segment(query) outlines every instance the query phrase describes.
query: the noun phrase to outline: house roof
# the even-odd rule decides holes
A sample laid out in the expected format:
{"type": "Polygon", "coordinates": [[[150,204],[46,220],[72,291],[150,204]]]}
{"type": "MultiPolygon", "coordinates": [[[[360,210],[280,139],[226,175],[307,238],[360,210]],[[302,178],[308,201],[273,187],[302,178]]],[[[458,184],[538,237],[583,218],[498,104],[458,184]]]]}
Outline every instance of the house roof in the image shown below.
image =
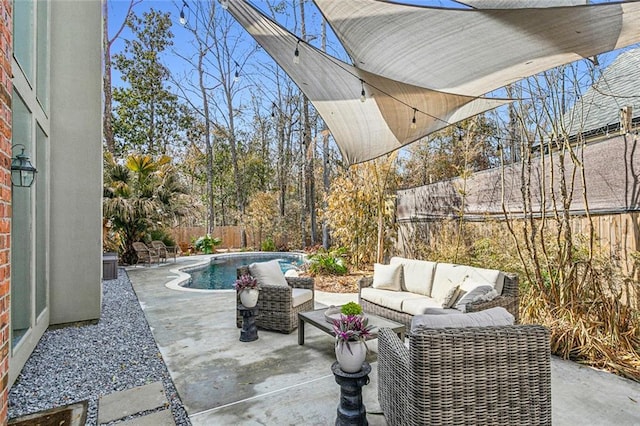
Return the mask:
{"type": "Polygon", "coordinates": [[[600,130],[604,132],[611,128],[617,128],[621,120],[620,110],[627,106],[632,106],[632,118],[640,118],[640,47],[620,54],[604,71],[596,83],[588,89],[585,93],[563,117],[563,123],[567,134],[573,136],[580,134],[588,134],[600,130]]]}

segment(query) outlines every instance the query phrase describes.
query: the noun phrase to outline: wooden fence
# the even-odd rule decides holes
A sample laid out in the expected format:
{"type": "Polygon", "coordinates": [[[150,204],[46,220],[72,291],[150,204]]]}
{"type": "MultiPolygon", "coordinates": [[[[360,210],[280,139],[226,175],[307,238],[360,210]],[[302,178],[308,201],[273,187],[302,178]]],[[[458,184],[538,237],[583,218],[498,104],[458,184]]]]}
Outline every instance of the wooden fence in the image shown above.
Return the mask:
{"type": "MultiPolygon", "coordinates": [[[[637,264],[635,258],[640,250],[640,212],[628,212],[619,214],[593,215],[591,219],[593,226],[595,240],[599,247],[621,266],[624,272],[638,279],[639,272],[633,267],[637,264]]],[[[399,222],[398,237],[396,248],[397,253],[411,257],[421,244],[429,244],[437,238],[446,222],[436,219],[416,221],[405,221],[399,222]]],[[[503,227],[505,223],[496,216],[487,221],[472,221],[466,223],[474,227],[474,232],[478,235],[488,237],[496,233],[496,226],[500,228],[505,238],[510,238],[503,227]]],[[[572,232],[574,236],[580,235],[588,236],[589,228],[589,219],[584,216],[572,216],[571,221],[572,232]]]]}
{"type": "MultiPolygon", "coordinates": [[[[242,239],[242,235],[244,227],[240,226],[216,226],[211,237],[220,238],[223,242],[217,247],[224,249],[236,249],[243,248],[242,239]]],[[[172,230],[171,234],[174,240],[180,245],[191,245],[194,240],[207,234],[206,227],[180,227],[172,230]]],[[[254,247],[259,246],[250,232],[246,232],[246,243],[247,247],[254,247]]]]}

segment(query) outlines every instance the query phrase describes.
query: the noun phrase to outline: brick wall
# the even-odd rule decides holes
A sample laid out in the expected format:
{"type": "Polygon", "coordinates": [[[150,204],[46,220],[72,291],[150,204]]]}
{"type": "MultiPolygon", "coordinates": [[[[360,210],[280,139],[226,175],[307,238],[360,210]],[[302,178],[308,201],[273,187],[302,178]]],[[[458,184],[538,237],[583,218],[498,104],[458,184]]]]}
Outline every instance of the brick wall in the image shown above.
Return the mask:
{"type": "Polygon", "coordinates": [[[11,219],[11,189],[10,174],[11,152],[11,102],[12,84],[11,80],[12,46],[12,0],[0,0],[0,421],[2,425],[7,425],[8,394],[10,335],[10,239],[11,219]]]}

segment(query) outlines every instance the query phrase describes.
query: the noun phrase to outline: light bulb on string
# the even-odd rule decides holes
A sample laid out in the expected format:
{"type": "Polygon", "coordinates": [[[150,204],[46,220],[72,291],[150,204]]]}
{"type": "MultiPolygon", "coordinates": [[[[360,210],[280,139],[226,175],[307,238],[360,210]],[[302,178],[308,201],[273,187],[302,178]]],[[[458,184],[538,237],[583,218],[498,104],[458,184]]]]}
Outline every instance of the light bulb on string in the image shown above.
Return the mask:
{"type": "Polygon", "coordinates": [[[184,9],[189,7],[186,2],[187,1],[183,0],[183,4],[179,15],[179,21],[182,26],[186,25],[187,21],[185,15],[184,9]]]}
{"type": "Polygon", "coordinates": [[[416,113],[417,111],[415,107],[413,110],[413,115],[410,127],[413,131],[414,130],[417,128],[416,119],[416,113]]]}
{"type": "Polygon", "coordinates": [[[229,6],[228,4],[228,0],[220,0],[220,4],[223,9],[226,10],[227,10],[229,6]]]}
{"type": "Polygon", "coordinates": [[[299,50],[300,39],[298,39],[294,53],[293,62],[294,64],[298,64],[300,63],[299,50]]]}
{"type": "Polygon", "coordinates": [[[360,83],[361,81],[361,92],[360,101],[364,103],[366,100],[366,94],[364,86],[364,82],[361,78],[360,83]]]}

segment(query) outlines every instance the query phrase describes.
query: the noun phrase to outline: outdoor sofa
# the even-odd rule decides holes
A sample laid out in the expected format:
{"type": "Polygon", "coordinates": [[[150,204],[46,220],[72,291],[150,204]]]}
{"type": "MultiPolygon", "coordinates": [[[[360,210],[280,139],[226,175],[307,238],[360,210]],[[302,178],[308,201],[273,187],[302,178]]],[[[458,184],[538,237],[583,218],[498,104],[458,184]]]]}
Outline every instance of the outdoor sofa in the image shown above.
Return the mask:
{"type": "Polygon", "coordinates": [[[378,333],[378,399],[388,425],[454,425],[471,424],[494,425],[551,425],[551,365],[549,329],[538,325],[513,325],[514,317],[501,307],[494,307],[483,311],[448,315],[414,315],[407,343],[400,340],[391,329],[383,328],[378,333]]]}
{"type": "Polygon", "coordinates": [[[388,265],[374,264],[374,276],[362,278],[359,282],[359,300],[364,312],[374,314],[402,323],[409,326],[414,315],[429,314],[448,314],[476,312],[498,306],[503,307],[514,316],[516,324],[519,318],[518,276],[500,271],[447,263],[442,263],[398,257],[392,257],[388,265]]]}

